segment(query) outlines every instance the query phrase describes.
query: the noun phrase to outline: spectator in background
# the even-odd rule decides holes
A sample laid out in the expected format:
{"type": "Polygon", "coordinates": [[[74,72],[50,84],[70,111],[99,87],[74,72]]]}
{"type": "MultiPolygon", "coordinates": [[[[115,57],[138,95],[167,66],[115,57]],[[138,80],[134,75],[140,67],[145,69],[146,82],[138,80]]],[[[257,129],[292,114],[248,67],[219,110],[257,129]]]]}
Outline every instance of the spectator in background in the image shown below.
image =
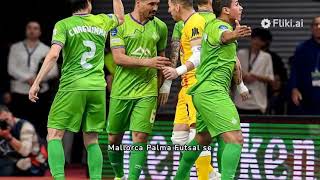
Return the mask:
{"type": "Polygon", "coordinates": [[[236,105],[238,109],[239,114],[263,114],[266,112],[267,104],[267,86],[273,83],[274,78],[272,60],[270,54],[262,50],[267,41],[266,34],[262,29],[257,28],[253,29],[251,37],[251,47],[248,49],[242,49],[238,51],[238,57],[241,63],[243,72],[243,79],[246,85],[249,90],[250,95],[248,100],[242,101],[241,97],[238,93],[234,93],[234,100],[236,105]]]}
{"type": "Polygon", "coordinates": [[[40,175],[44,175],[45,171],[47,168],[47,152],[45,146],[40,142],[35,130],[33,126],[30,122],[14,117],[7,107],[0,105],[0,176],[23,175],[33,175],[31,176],[40,175]]]}
{"type": "Polygon", "coordinates": [[[270,31],[266,29],[262,29],[259,31],[261,31],[264,37],[264,44],[262,50],[263,50],[271,55],[273,67],[274,77],[274,83],[270,84],[270,86],[268,86],[268,98],[269,102],[268,109],[268,114],[284,114],[285,112],[285,91],[288,79],[287,72],[287,71],[281,57],[276,53],[270,50],[270,48],[272,40],[272,35],[270,31]]]}
{"type": "Polygon", "coordinates": [[[10,83],[11,87],[12,98],[12,102],[10,106],[14,114],[24,119],[30,120],[34,124],[41,137],[46,137],[46,129],[47,118],[50,106],[49,104],[51,96],[47,93],[49,89],[48,80],[58,77],[58,71],[57,64],[50,72],[46,80],[41,84],[40,99],[38,104],[31,103],[28,98],[28,93],[30,88],[34,81],[38,71],[41,66],[43,60],[50,48],[39,40],[41,33],[40,24],[35,21],[31,21],[27,23],[26,30],[26,39],[22,41],[16,43],[11,46],[9,54],[8,65],[8,72],[12,79],[10,83]]]}
{"type": "Polygon", "coordinates": [[[320,115],[320,110],[319,106],[320,98],[320,16],[313,18],[312,25],[312,37],[308,40],[297,46],[291,65],[290,86],[292,103],[293,101],[295,108],[291,114],[312,115],[320,115]]]}

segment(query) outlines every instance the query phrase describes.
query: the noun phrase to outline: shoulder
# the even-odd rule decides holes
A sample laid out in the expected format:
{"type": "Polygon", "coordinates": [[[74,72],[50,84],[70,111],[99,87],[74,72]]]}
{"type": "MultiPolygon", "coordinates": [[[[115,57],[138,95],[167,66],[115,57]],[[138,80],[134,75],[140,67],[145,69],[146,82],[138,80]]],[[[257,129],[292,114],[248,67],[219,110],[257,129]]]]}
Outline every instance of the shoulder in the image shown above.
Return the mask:
{"type": "Polygon", "coordinates": [[[307,40],[303,42],[302,42],[299,44],[298,45],[296,48],[296,51],[302,51],[308,49],[312,43],[312,39],[308,39],[310,40],[307,40]]]}
{"type": "Polygon", "coordinates": [[[20,42],[17,42],[11,45],[11,49],[13,49],[18,48],[23,46],[23,41],[18,41],[20,42]]]}
{"type": "Polygon", "coordinates": [[[49,46],[48,46],[42,42],[39,43],[39,47],[41,47],[43,49],[50,49],[49,46]]]}
{"type": "Polygon", "coordinates": [[[265,62],[272,61],[272,59],[271,55],[267,52],[261,50],[261,52],[260,50],[261,56],[265,62]]]}
{"type": "Polygon", "coordinates": [[[162,20],[157,17],[154,17],[153,21],[156,23],[154,24],[156,24],[161,28],[167,28],[167,27],[166,23],[162,21],[162,20]]]}

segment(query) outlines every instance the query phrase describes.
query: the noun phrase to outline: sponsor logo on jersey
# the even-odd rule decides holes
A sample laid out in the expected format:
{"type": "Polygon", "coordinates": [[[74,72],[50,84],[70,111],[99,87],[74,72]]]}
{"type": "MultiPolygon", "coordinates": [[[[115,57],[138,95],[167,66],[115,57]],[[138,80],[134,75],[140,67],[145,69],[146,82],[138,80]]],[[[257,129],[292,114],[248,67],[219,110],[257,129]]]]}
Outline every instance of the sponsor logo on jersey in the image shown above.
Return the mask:
{"type": "Polygon", "coordinates": [[[111,36],[116,36],[118,31],[116,28],[112,29],[110,32],[111,36]]]}
{"type": "Polygon", "coordinates": [[[144,48],[140,47],[138,48],[133,52],[130,54],[137,57],[150,57],[152,56],[151,52],[148,48],[144,48]]]}
{"type": "Polygon", "coordinates": [[[191,37],[192,37],[196,36],[200,34],[199,31],[199,29],[198,28],[194,28],[192,29],[192,33],[191,37]]]}
{"type": "Polygon", "coordinates": [[[220,24],[219,29],[224,31],[229,29],[228,28],[226,25],[221,25],[220,24]]]}

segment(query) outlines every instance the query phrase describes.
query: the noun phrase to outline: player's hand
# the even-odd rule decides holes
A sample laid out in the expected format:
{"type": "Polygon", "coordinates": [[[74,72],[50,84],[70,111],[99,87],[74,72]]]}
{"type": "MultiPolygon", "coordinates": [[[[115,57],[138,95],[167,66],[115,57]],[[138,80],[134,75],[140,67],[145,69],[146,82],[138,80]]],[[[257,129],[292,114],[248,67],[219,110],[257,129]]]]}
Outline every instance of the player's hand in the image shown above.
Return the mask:
{"type": "Polygon", "coordinates": [[[300,104],[301,99],[302,101],[302,95],[298,89],[296,88],[295,87],[292,91],[291,97],[293,102],[296,106],[299,106],[300,104]]]}
{"type": "Polygon", "coordinates": [[[161,105],[165,105],[167,103],[170,92],[171,87],[172,83],[172,81],[170,80],[165,80],[162,85],[160,89],[159,88],[158,104],[161,105]]]}
{"type": "Polygon", "coordinates": [[[250,96],[249,91],[246,91],[240,94],[242,101],[244,101],[248,100],[249,96],[250,96]]]}
{"type": "Polygon", "coordinates": [[[170,93],[159,93],[158,100],[158,104],[161,105],[161,106],[166,104],[168,100],[169,94],[170,93]]]}
{"type": "Polygon", "coordinates": [[[171,63],[168,58],[159,56],[158,57],[150,58],[152,59],[145,61],[147,62],[147,66],[153,68],[160,69],[166,66],[171,66],[171,63]]]}
{"type": "Polygon", "coordinates": [[[245,25],[240,25],[239,21],[237,20],[235,20],[236,27],[234,31],[233,32],[235,33],[235,37],[237,38],[248,37],[246,36],[251,36],[251,28],[245,25]]]}
{"type": "Polygon", "coordinates": [[[163,69],[162,71],[165,78],[166,79],[171,80],[175,79],[179,76],[176,69],[171,67],[165,67],[161,68],[163,69]]]}
{"type": "Polygon", "coordinates": [[[38,93],[40,89],[40,86],[36,84],[33,84],[30,89],[29,92],[29,100],[35,103],[39,98],[38,97],[38,93]]]}

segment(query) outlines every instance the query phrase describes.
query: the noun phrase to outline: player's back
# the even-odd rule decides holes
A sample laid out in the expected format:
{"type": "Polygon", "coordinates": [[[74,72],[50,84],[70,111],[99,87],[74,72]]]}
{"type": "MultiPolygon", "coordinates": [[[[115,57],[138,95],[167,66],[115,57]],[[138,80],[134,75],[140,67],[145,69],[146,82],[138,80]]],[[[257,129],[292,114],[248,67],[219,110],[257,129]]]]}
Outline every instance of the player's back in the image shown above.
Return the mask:
{"type": "Polygon", "coordinates": [[[197,69],[196,75],[198,83],[190,89],[190,94],[199,93],[214,90],[221,90],[227,94],[228,94],[230,87],[231,81],[236,60],[236,47],[237,41],[227,44],[221,44],[221,36],[223,32],[227,30],[231,31],[233,30],[232,26],[225,22],[218,19],[215,19],[209,23],[206,27],[204,31],[202,43],[201,54],[201,63],[197,69]]]}
{"type": "Polygon", "coordinates": [[[210,11],[198,11],[199,15],[201,15],[205,20],[207,25],[210,21],[211,21],[215,19],[216,19],[216,17],[214,13],[210,11]]]}
{"type": "Polygon", "coordinates": [[[55,25],[52,43],[60,44],[63,48],[63,58],[62,73],[59,90],[71,91],[76,90],[101,90],[105,89],[105,84],[103,68],[104,66],[104,51],[107,32],[119,24],[115,15],[107,15],[103,14],[97,15],[87,14],[85,15],[75,15],[60,21],[55,25]]]}
{"type": "MultiPolygon", "coordinates": [[[[192,53],[192,50],[191,41],[199,39],[203,38],[202,37],[202,33],[204,29],[205,25],[205,19],[197,13],[194,13],[184,24],[184,26],[182,30],[181,41],[180,56],[181,64],[185,64],[187,60],[191,57],[192,53]]],[[[182,76],[182,86],[188,86],[193,84],[196,82],[195,75],[195,70],[193,70],[188,72],[182,76]]]]}

